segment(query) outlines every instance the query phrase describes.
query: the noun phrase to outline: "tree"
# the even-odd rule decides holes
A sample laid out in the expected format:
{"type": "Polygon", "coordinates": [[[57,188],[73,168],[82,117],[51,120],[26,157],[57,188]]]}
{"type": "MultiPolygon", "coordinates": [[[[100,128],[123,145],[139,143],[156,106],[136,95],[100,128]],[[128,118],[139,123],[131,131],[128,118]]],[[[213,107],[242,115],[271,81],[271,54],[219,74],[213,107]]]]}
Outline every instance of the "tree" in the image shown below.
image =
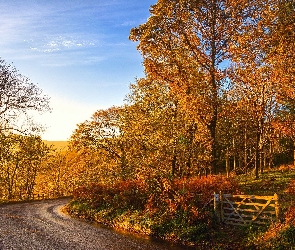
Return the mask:
{"type": "Polygon", "coordinates": [[[109,158],[113,165],[120,169],[119,173],[119,177],[124,179],[129,175],[129,171],[132,171],[129,166],[127,155],[127,150],[129,143],[126,139],[125,141],[123,126],[121,117],[124,109],[119,107],[113,107],[106,110],[99,110],[94,113],[90,121],[86,120],[86,121],[78,125],[78,127],[72,135],[70,141],[71,139],[71,146],[76,149],[81,149],[86,148],[91,149],[95,152],[96,151],[102,151],[109,158]]]}
{"type": "Polygon", "coordinates": [[[11,199],[18,195],[26,195],[26,199],[32,197],[36,183],[36,177],[43,167],[43,163],[47,158],[51,150],[42,140],[39,136],[25,136],[11,133],[7,134],[1,133],[0,150],[0,181],[2,188],[2,196],[11,199]]]}
{"type": "Polygon", "coordinates": [[[268,49],[267,50],[266,62],[273,66],[274,70],[272,73],[272,81],[278,85],[276,89],[279,95],[278,101],[284,104],[284,99],[288,102],[290,98],[295,100],[294,82],[295,84],[295,4],[293,0],[282,0],[278,1],[274,0],[269,0],[270,4],[272,7],[265,16],[264,21],[267,30],[269,34],[268,38],[264,42],[268,49]]]}
{"type": "Polygon", "coordinates": [[[211,163],[213,172],[216,172],[217,154],[217,149],[216,130],[220,105],[219,96],[227,79],[224,69],[225,64],[229,58],[228,47],[233,30],[237,27],[237,23],[238,19],[233,19],[232,5],[235,5],[235,1],[216,0],[194,1],[184,0],[180,1],[170,0],[159,0],[155,5],[150,8],[151,16],[145,24],[131,30],[130,40],[139,41],[138,50],[140,50],[143,56],[145,71],[148,77],[170,85],[174,94],[178,96],[181,106],[183,106],[198,123],[202,122],[209,132],[209,140],[211,144],[211,163]]]}
{"type": "Polygon", "coordinates": [[[275,130],[277,135],[281,138],[289,138],[292,140],[293,144],[293,163],[295,166],[295,103],[294,99],[289,98],[289,100],[288,101],[285,97],[284,103],[278,111],[276,115],[275,119],[272,124],[272,125],[275,130]]]}
{"type": "Polygon", "coordinates": [[[31,126],[33,124],[28,123],[29,127],[24,128],[20,127],[20,115],[27,117],[29,116],[28,111],[33,110],[43,112],[50,110],[49,105],[49,98],[45,95],[43,95],[41,89],[36,85],[30,81],[30,79],[20,74],[14,66],[7,64],[4,60],[0,60],[0,131],[6,131],[11,130],[22,132],[29,132],[29,130],[36,130],[38,127],[31,126]]]}
{"type": "Polygon", "coordinates": [[[202,125],[198,123],[179,108],[179,101],[171,90],[170,86],[147,78],[137,79],[136,84],[131,84],[131,92],[128,96],[128,106],[125,107],[124,118],[124,134],[127,140],[132,141],[132,147],[130,147],[132,158],[137,160],[131,164],[141,166],[141,171],[145,176],[149,173],[158,176],[164,176],[179,177],[188,176],[195,173],[200,170],[202,165],[204,165],[204,157],[206,150],[204,146],[205,143],[201,136],[203,129],[202,125]]]}
{"type": "Polygon", "coordinates": [[[172,99],[170,95],[169,87],[144,78],[142,79],[138,79],[136,83],[131,85],[131,92],[128,96],[123,119],[124,123],[124,135],[131,143],[132,141],[129,154],[133,155],[132,166],[140,166],[137,171],[145,176],[150,175],[174,175],[177,163],[176,162],[176,143],[175,141],[177,137],[176,126],[176,117],[177,109],[176,100],[172,99]]]}
{"type": "Polygon", "coordinates": [[[292,78],[294,82],[294,73],[290,79],[290,74],[294,69],[294,64],[288,62],[291,57],[294,63],[294,56],[286,50],[294,41],[288,36],[295,34],[290,28],[282,30],[282,20],[285,20],[287,9],[287,17],[291,17],[290,1],[283,1],[261,0],[252,2],[246,1],[242,1],[235,7],[243,9],[243,15],[240,16],[244,24],[233,34],[233,38],[230,43],[231,63],[231,70],[229,75],[232,85],[232,92],[238,104],[243,108],[247,107],[248,111],[251,115],[256,134],[255,157],[255,177],[259,178],[259,169],[263,172],[263,154],[265,154],[265,147],[270,145],[272,138],[274,138],[272,125],[276,114],[284,100],[284,93],[288,92],[293,93],[292,78]],[[286,62],[288,66],[288,70],[281,65],[286,62]],[[280,40],[282,39],[277,36],[289,38],[280,40]]]}
{"type": "MultiPolygon", "coordinates": [[[[36,188],[39,193],[46,193],[51,194],[54,196],[58,196],[69,195],[74,189],[77,185],[83,185],[85,184],[84,180],[87,172],[82,168],[79,160],[79,156],[76,151],[66,150],[59,150],[55,149],[49,156],[44,163],[44,167],[39,173],[37,177],[36,184],[36,188]]],[[[94,176],[96,172],[92,171],[92,176],[94,176]]],[[[93,154],[91,159],[95,158],[93,154]]]]}

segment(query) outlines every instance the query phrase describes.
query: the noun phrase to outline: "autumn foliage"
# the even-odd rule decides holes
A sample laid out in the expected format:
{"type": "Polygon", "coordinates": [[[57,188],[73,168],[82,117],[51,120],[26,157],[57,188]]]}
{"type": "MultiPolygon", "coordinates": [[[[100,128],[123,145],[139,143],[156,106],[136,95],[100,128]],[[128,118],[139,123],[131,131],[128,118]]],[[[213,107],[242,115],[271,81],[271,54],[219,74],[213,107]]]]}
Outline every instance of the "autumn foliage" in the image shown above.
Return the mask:
{"type": "MultiPolygon", "coordinates": [[[[25,78],[23,92],[33,92],[31,98],[17,98],[12,102],[12,97],[17,96],[20,83],[15,70],[5,64],[0,67],[0,80],[13,77],[14,81],[11,91],[7,92],[5,83],[1,91],[0,124],[1,145],[0,156],[0,195],[10,199],[25,192],[28,197],[34,196],[34,191],[53,192],[59,195],[73,193],[72,212],[98,220],[105,216],[104,221],[124,221],[126,227],[138,220],[142,230],[152,234],[189,241],[196,241],[210,230],[212,223],[212,214],[206,209],[211,206],[213,192],[238,193],[239,189],[233,177],[243,174],[259,179],[266,170],[272,170],[276,165],[294,163],[295,133],[295,93],[294,89],[295,73],[295,6],[293,0],[214,0],[192,1],[158,0],[150,9],[150,18],[144,23],[132,29],[129,38],[137,43],[137,49],[142,54],[145,76],[131,85],[123,106],[97,110],[89,119],[79,124],[71,136],[68,149],[58,152],[44,146],[40,138],[23,137],[5,132],[12,124],[15,112],[29,109],[44,110],[48,108],[47,97],[41,96],[39,90],[25,78]]],[[[284,239],[284,247],[294,243],[294,209],[292,206],[285,216],[286,223],[273,226],[268,232],[269,246],[280,239],[284,239]]],[[[269,191],[274,185],[274,180],[264,180],[255,186],[260,191],[269,191]]],[[[293,180],[284,192],[292,197],[295,193],[295,184],[293,180]]],[[[288,167],[288,171],[295,170],[288,167]]]]}
{"type": "Polygon", "coordinates": [[[104,166],[106,179],[119,180],[147,178],[180,178],[222,173],[249,173],[254,170],[255,178],[278,163],[282,162],[281,158],[289,164],[293,157],[294,125],[295,118],[294,93],[294,52],[295,31],[294,22],[294,3],[290,1],[261,0],[257,1],[227,1],[223,0],[205,1],[182,1],[160,0],[150,8],[150,17],[147,22],[132,29],[130,33],[130,39],[137,42],[137,49],[142,54],[145,76],[130,85],[130,93],[126,96],[125,105],[96,111],[90,119],[79,124],[71,137],[71,144],[74,150],[80,151],[86,148],[101,156],[101,160],[96,162],[96,166],[104,166]],[[284,148],[285,140],[292,141],[284,148]],[[108,170],[112,173],[108,176],[108,170]]]}
{"type": "Polygon", "coordinates": [[[98,207],[103,208],[128,209],[142,209],[144,206],[146,198],[146,193],[145,188],[143,184],[137,181],[133,181],[121,181],[116,183],[112,185],[94,184],[87,186],[83,186],[78,188],[74,190],[73,195],[74,200],[83,202],[87,202],[91,207],[96,208],[98,207]]]}
{"type": "Polygon", "coordinates": [[[292,180],[289,184],[285,191],[285,193],[293,195],[295,195],[295,180],[292,180]]]}
{"type": "Polygon", "coordinates": [[[73,194],[74,201],[78,201],[89,205],[93,209],[101,210],[106,209],[125,210],[138,210],[153,216],[160,216],[165,215],[166,219],[175,217],[179,212],[188,214],[188,219],[191,223],[198,220],[204,216],[202,209],[208,209],[212,204],[213,193],[218,191],[229,192],[238,192],[238,186],[235,182],[222,176],[208,176],[208,177],[171,180],[167,179],[147,180],[144,182],[136,180],[121,181],[117,182],[112,185],[94,184],[77,188],[73,194]]]}

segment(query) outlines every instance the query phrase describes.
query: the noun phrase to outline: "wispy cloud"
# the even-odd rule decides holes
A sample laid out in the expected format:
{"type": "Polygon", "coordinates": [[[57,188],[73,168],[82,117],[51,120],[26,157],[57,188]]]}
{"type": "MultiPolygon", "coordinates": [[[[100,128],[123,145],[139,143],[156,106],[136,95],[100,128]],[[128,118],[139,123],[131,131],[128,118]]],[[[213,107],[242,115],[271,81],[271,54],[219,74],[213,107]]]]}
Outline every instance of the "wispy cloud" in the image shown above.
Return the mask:
{"type": "Polygon", "coordinates": [[[141,59],[135,48],[135,44],[127,41],[130,29],[144,22],[148,15],[149,3],[153,3],[157,0],[145,0],[141,1],[135,0],[71,0],[0,0],[0,56],[8,62],[12,62],[19,69],[21,73],[27,75],[35,82],[39,82],[41,87],[52,99],[53,112],[42,116],[39,121],[49,126],[45,139],[65,139],[69,137],[76,124],[90,117],[96,108],[105,108],[114,104],[119,105],[128,90],[127,85],[134,77],[142,74],[141,59]]]}
{"type": "MultiPolygon", "coordinates": [[[[46,3],[38,4],[34,1],[30,1],[25,4],[19,0],[12,0],[13,4],[6,2],[0,1],[0,37],[0,47],[2,54],[7,52],[19,57],[28,58],[45,57],[52,53],[63,55],[76,51],[80,51],[82,57],[78,62],[93,61],[93,56],[83,59],[82,52],[98,48],[107,43],[106,39],[107,35],[104,32],[104,24],[102,20],[107,20],[111,18],[106,10],[112,5],[117,3],[117,1],[86,1],[88,2],[74,1],[50,1],[51,4],[46,3]]],[[[70,58],[70,53],[66,56],[70,58]]],[[[85,56],[88,56],[86,52],[85,56]]]]}
{"type": "Polygon", "coordinates": [[[78,35],[74,35],[62,36],[62,35],[50,37],[46,39],[40,39],[42,40],[35,39],[25,40],[25,41],[30,49],[31,50],[39,52],[49,53],[58,51],[69,50],[81,49],[86,48],[98,46],[100,42],[97,40],[89,40],[78,37],[81,35],[76,34],[78,35]]]}

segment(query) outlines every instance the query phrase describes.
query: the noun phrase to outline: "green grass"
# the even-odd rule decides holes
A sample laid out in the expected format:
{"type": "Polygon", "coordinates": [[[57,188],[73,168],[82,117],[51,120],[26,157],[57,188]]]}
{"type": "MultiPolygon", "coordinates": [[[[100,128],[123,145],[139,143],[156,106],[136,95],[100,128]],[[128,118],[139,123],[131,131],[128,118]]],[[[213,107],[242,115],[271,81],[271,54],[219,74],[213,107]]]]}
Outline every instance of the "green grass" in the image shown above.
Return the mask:
{"type": "Polygon", "coordinates": [[[266,195],[272,195],[275,193],[279,194],[283,194],[285,190],[290,182],[290,181],[295,179],[295,170],[283,171],[277,169],[273,169],[275,170],[268,171],[260,175],[259,179],[255,179],[251,176],[247,175],[241,175],[236,177],[236,179],[240,185],[241,189],[245,194],[266,195]]]}
{"type": "Polygon", "coordinates": [[[246,175],[242,175],[235,177],[240,186],[241,192],[245,194],[249,194],[267,196],[271,196],[276,193],[282,198],[281,203],[283,209],[288,208],[292,202],[293,196],[288,194],[285,192],[290,182],[295,179],[295,169],[289,169],[281,170],[277,168],[266,172],[260,175],[259,179],[254,179],[253,176],[246,175]]]}

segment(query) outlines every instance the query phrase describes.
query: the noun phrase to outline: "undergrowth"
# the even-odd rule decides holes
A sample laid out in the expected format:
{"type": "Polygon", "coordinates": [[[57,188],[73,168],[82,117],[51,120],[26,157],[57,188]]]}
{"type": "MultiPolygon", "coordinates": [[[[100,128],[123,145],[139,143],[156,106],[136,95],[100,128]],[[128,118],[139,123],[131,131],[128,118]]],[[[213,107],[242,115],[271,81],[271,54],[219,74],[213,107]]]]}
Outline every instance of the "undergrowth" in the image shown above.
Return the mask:
{"type": "Polygon", "coordinates": [[[123,181],[109,185],[93,184],[89,186],[80,187],[74,191],[73,199],[68,208],[70,214],[110,226],[138,233],[146,234],[168,240],[178,242],[189,245],[199,242],[199,243],[207,241],[216,233],[215,226],[214,216],[211,209],[212,203],[212,194],[218,190],[225,192],[238,192],[238,187],[237,183],[220,175],[220,176],[172,180],[166,179],[156,179],[143,181],[133,180],[123,181]]]}
{"type": "Polygon", "coordinates": [[[289,169],[285,170],[270,171],[263,174],[259,180],[254,180],[244,176],[228,179],[221,175],[198,178],[180,179],[175,180],[165,179],[155,179],[142,181],[136,180],[121,181],[110,185],[93,184],[76,189],[73,195],[73,199],[68,207],[69,214],[98,222],[111,227],[153,236],[187,245],[194,245],[202,249],[294,249],[295,241],[295,206],[293,201],[295,196],[295,172],[289,169]],[[225,193],[240,193],[262,195],[272,195],[276,193],[280,195],[283,209],[283,214],[281,222],[272,224],[264,227],[250,226],[240,228],[217,224],[212,209],[212,194],[218,191],[225,193]]]}

